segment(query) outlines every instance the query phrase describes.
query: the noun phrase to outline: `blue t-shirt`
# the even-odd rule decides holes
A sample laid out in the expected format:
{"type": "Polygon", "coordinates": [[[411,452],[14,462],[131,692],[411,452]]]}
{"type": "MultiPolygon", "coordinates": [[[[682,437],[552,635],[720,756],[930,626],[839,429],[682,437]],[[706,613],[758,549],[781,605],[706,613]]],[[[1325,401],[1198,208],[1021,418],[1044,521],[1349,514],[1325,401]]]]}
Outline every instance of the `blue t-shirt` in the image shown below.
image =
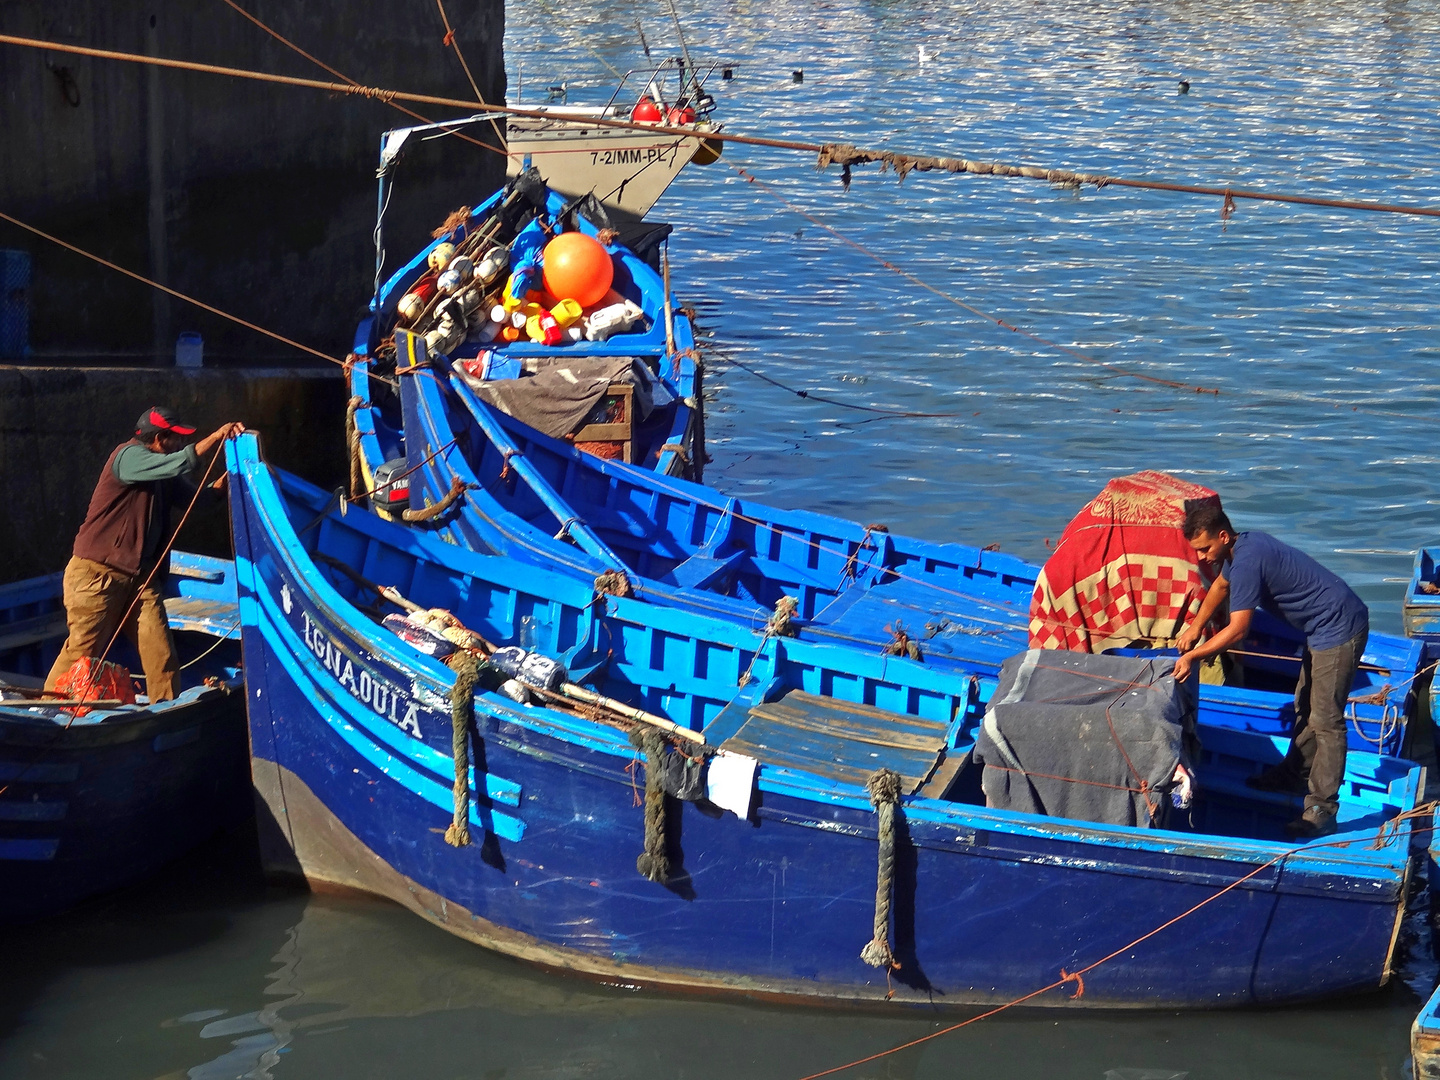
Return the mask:
{"type": "Polygon", "coordinates": [[[1278,615],[1305,635],[1312,652],[1340,646],[1368,627],[1368,608],[1343,580],[1311,557],[1264,532],[1248,531],[1237,534],[1230,559],[1219,570],[1230,586],[1229,606],[1232,611],[1252,610],[1258,606],[1278,615]]]}

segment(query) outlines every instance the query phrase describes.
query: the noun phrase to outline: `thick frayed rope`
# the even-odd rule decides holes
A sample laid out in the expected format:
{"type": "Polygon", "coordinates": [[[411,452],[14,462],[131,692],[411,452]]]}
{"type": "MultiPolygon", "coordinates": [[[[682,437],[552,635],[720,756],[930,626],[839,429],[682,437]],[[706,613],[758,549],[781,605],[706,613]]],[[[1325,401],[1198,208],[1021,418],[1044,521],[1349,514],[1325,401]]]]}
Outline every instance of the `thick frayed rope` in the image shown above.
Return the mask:
{"type": "Polygon", "coordinates": [[[891,769],[881,769],[871,775],[866,784],[871,801],[879,815],[879,852],[876,897],[872,940],[865,945],[860,955],[861,959],[872,966],[890,969],[898,967],[889,942],[889,930],[895,862],[895,817],[900,795],[902,777],[891,769]]]}
{"type": "Polygon", "coordinates": [[[458,847],[470,845],[469,822],[469,782],[468,777],[470,765],[467,736],[474,717],[474,690],[478,677],[479,664],[475,657],[462,649],[450,655],[444,662],[456,672],[455,683],[449,694],[452,719],[452,747],[454,762],[454,812],[452,824],[447,828],[444,839],[447,844],[458,847]]]}
{"type": "Polygon", "coordinates": [[[644,808],[644,850],[637,858],[636,866],[640,874],[652,881],[663,883],[669,879],[669,866],[665,837],[665,796],[662,784],[663,776],[662,756],[666,751],[666,741],[654,729],[636,729],[629,734],[631,744],[644,752],[646,758],[644,808]]]}

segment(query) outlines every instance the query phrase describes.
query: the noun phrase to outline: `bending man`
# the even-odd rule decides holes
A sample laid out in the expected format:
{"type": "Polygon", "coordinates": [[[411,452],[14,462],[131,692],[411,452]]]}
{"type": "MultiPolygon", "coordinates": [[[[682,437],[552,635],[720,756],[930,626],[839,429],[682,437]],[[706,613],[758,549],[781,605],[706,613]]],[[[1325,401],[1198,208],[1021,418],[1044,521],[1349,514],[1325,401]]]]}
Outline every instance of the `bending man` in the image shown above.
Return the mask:
{"type": "Polygon", "coordinates": [[[69,635],[45,682],[45,689],[53,691],[60,678],[82,657],[101,657],[120,627],[138,650],[151,702],[174,699],[178,692],[178,663],[161,595],[170,563],[167,547],[171,507],[189,499],[202,470],[202,461],[226,438],[244,431],[242,423],[228,423],[189,447],[184,443],[196,430],[178,422],[171,410],[155,405],[139,417],[134,437],[112,451],[101,473],[64,574],[63,591],[69,635]]]}
{"type": "Polygon", "coordinates": [[[1177,639],[1181,654],[1173,674],[1184,681],[1194,663],[1235,646],[1247,636],[1255,607],[1263,607],[1305,634],[1306,644],[1295,694],[1296,726],[1285,761],[1248,781],[1253,788],[1276,791],[1307,791],[1303,815],[1287,825],[1287,831],[1304,840],[1335,832],[1339,790],[1344,772],[1347,748],[1346,705],[1368,637],[1368,608],[1344,581],[1304,553],[1256,530],[1236,534],[1223,510],[1205,505],[1187,513],[1183,533],[1202,560],[1218,566],[1220,572],[1195,618],[1177,639]],[[1230,609],[1229,623],[1204,644],[1198,644],[1202,629],[1228,598],[1230,609]]]}

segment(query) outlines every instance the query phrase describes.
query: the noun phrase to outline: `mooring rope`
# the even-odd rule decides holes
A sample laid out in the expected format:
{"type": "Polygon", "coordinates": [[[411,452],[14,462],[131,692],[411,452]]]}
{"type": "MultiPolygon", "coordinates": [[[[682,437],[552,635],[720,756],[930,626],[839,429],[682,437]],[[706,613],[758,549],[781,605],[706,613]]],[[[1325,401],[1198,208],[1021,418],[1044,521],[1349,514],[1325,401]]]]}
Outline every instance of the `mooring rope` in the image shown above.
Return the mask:
{"type": "Polygon", "coordinates": [[[945,171],[1063,183],[1072,186],[1076,182],[1170,192],[1215,195],[1230,201],[1243,199],[1440,218],[1440,208],[1260,192],[1243,189],[1138,180],[1030,166],[969,162],[964,159],[927,157],[888,151],[866,150],[839,143],[817,143],[752,136],[592,116],[570,119],[545,110],[484,103],[343,82],[329,82],[217,65],[101,49],[41,39],[0,34],[0,43],[35,49],[313,89],[371,99],[389,104],[402,101],[558,121],[575,125],[605,127],[797,151],[834,161],[851,154],[886,163],[907,173],[921,167],[921,162],[946,162],[945,171]]]}
{"type": "MultiPolygon", "coordinates": [[[[0,219],[117,272],[211,313],[320,359],[344,367],[347,361],[330,355],[208,304],[103,258],[1,211],[0,219]]],[[[372,373],[372,377],[385,381],[379,377],[372,373]]]]}
{"type": "MultiPolygon", "coordinates": [[[[1029,1002],[1049,992],[1068,985],[1076,986],[1075,998],[1083,997],[1084,976],[1123,955],[1236,889],[1265,871],[1291,858],[1327,848],[1346,848],[1359,841],[1347,839],[1312,843],[1284,851],[1222,887],[1196,904],[1094,962],[1072,972],[1061,968],[1055,981],[976,1016],[864,1057],[806,1075],[799,1080],[818,1080],[892,1055],[944,1036],[1029,1002]]],[[[1401,813],[1381,824],[1371,848],[1378,848],[1393,840],[1401,822],[1433,812],[1436,804],[1430,803],[1401,813]]]]}
{"type": "Polygon", "coordinates": [[[457,847],[468,846],[471,841],[469,830],[469,778],[470,763],[468,747],[468,734],[474,720],[474,691],[478,678],[479,662],[470,652],[460,649],[448,656],[444,662],[456,673],[455,682],[449,693],[452,723],[452,748],[454,768],[454,810],[452,823],[446,830],[444,838],[447,844],[457,847]]]}
{"type": "Polygon", "coordinates": [[[649,880],[662,883],[668,881],[670,869],[665,836],[665,796],[663,787],[662,762],[668,744],[655,729],[643,727],[630,732],[630,743],[645,754],[645,790],[643,807],[644,825],[644,849],[635,862],[638,872],[649,880]]]}
{"type": "MultiPolygon", "coordinates": [[[[232,0],[222,1],[256,26],[299,55],[344,82],[356,86],[360,84],[314,56],[283,36],[232,0]]],[[[468,135],[457,128],[449,128],[447,133],[483,149],[508,157],[508,147],[502,149],[468,135]]],[[[391,107],[412,118],[426,124],[435,123],[430,119],[394,101],[386,103],[391,107]]],[[[492,126],[497,126],[492,119],[492,126]]]]}
{"type": "Polygon", "coordinates": [[[450,489],[440,500],[421,509],[404,509],[401,514],[402,520],[409,523],[423,522],[428,521],[446,513],[467,490],[467,484],[457,476],[452,476],[450,489]]]}
{"type": "Polygon", "coordinates": [[[889,931],[894,880],[896,837],[896,818],[901,791],[902,778],[898,773],[883,767],[871,775],[866,782],[866,789],[878,816],[878,859],[877,882],[872,939],[861,949],[860,958],[872,967],[891,969],[899,968],[889,942],[889,931]]]}

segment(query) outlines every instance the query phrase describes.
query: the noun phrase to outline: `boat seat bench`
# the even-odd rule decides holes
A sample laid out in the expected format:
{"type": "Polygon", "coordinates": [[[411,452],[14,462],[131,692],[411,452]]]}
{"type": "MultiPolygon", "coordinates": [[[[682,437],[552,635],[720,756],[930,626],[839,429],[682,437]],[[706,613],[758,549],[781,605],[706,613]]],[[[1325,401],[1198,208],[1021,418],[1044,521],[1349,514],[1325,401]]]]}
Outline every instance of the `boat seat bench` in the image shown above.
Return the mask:
{"type": "Polygon", "coordinates": [[[807,772],[833,780],[861,786],[880,768],[891,768],[902,776],[902,790],[909,795],[921,790],[939,771],[958,772],[958,756],[953,769],[940,769],[946,745],[947,723],[894,713],[871,706],[791,690],[777,701],[752,706],[736,731],[720,743],[720,748],[753,757],[764,763],[807,772]]]}

